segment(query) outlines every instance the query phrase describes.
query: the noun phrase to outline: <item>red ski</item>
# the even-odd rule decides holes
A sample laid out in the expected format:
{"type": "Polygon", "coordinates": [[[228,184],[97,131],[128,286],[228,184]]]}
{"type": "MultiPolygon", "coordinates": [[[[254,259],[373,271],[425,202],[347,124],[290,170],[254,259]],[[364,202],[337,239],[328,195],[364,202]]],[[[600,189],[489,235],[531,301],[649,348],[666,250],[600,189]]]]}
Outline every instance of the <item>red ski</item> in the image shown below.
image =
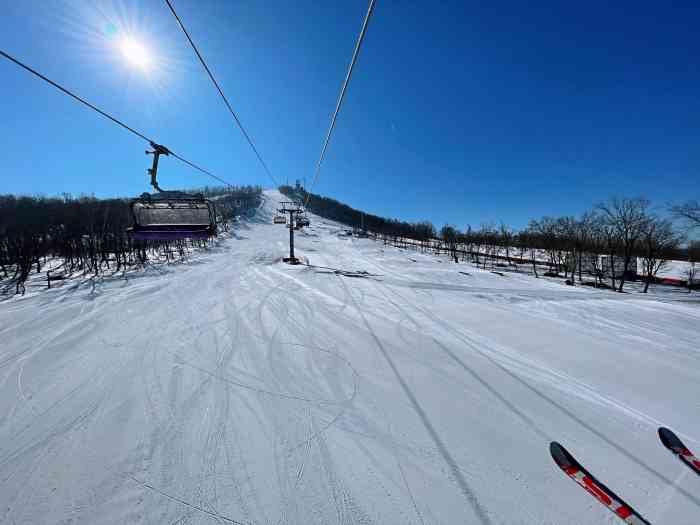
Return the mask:
{"type": "Polygon", "coordinates": [[[550,443],[550,452],[554,460],[557,464],[565,473],[623,521],[629,525],[651,525],[643,517],[606,486],[600,482],[577,461],[563,446],[556,442],[550,443]]]}
{"type": "Polygon", "coordinates": [[[678,437],[677,435],[668,428],[660,427],[658,430],[659,436],[662,443],[665,447],[680,459],[683,463],[697,474],[700,475],[700,459],[694,456],[678,437]]]}

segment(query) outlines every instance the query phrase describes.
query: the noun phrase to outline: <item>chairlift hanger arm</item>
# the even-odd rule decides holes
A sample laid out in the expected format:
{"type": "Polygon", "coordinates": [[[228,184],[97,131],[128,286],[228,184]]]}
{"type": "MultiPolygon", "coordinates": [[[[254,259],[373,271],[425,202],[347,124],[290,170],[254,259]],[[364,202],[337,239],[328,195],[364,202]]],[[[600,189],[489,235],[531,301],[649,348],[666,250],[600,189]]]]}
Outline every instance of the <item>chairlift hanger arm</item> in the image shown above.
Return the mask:
{"type": "Polygon", "coordinates": [[[150,183],[156,191],[160,192],[165,191],[159,185],[157,179],[157,173],[159,158],[161,154],[168,156],[171,152],[164,146],[157,144],[152,141],[148,141],[153,149],[153,151],[146,150],[145,154],[149,155],[150,154],[154,156],[153,161],[152,168],[148,169],[148,173],[150,174],[151,181],[150,183]]]}

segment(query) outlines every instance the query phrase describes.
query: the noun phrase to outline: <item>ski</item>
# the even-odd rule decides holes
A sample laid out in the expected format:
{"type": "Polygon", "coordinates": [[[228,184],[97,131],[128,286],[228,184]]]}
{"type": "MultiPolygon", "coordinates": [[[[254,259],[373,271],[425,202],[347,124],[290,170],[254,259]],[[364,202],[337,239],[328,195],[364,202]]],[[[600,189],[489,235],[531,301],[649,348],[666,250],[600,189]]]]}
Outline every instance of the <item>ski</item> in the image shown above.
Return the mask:
{"type": "Polygon", "coordinates": [[[553,441],[550,445],[550,452],[555,462],[567,475],[588,492],[613,513],[629,525],[651,525],[644,518],[623,500],[607,487],[599,481],[589,472],[560,444],[553,441]]]}
{"type": "Polygon", "coordinates": [[[700,475],[700,459],[694,456],[691,452],[683,443],[677,435],[669,429],[661,426],[658,430],[659,437],[663,445],[670,451],[680,459],[683,463],[697,474],[700,475]]]}

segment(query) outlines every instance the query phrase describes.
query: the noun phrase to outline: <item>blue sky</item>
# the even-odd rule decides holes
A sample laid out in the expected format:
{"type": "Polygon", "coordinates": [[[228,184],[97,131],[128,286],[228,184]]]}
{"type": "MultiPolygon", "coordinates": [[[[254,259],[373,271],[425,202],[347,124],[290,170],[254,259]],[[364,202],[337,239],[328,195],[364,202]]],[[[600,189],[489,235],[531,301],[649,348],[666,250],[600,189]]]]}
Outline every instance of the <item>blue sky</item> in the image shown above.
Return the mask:
{"type": "MultiPolygon", "coordinates": [[[[378,2],[316,191],[377,214],[458,226],[503,220],[517,228],[542,215],[577,214],[610,195],[646,196],[659,205],[698,196],[700,153],[700,38],[700,8],[641,2],[537,2],[378,2]]],[[[125,1],[29,0],[5,3],[0,21],[0,47],[165,145],[233,183],[272,186],[205,74],[162,0],[125,1]],[[151,50],[153,64],[147,74],[124,61],[115,44],[127,32],[151,50]]],[[[325,2],[262,2],[223,0],[172,0],[179,13],[279,183],[311,176],[367,5],[365,1],[325,2]]],[[[0,62],[0,110],[1,192],[55,194],[62,192],[128,196],[147,191],[145,144],[4,60],[0,62]]],[[[172,159],[162,160],[159,182],[165,187],[198,186],[212,181],[172,159]]]]}

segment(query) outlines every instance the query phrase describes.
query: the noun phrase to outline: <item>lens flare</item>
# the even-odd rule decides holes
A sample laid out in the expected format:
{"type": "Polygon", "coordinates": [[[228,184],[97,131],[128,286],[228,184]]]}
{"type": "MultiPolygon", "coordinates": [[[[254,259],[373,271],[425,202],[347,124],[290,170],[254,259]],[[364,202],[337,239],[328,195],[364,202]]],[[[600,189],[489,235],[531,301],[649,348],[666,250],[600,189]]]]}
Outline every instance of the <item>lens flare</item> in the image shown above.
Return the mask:
{"type": "Polygon", "coordinates": [[[151,58],[147,49],[137,40],[132,37],[126,36],[119,41],[119,48],[124,58],[132,65],[143,70],[147,70],[151,63],[151,58]]]}

